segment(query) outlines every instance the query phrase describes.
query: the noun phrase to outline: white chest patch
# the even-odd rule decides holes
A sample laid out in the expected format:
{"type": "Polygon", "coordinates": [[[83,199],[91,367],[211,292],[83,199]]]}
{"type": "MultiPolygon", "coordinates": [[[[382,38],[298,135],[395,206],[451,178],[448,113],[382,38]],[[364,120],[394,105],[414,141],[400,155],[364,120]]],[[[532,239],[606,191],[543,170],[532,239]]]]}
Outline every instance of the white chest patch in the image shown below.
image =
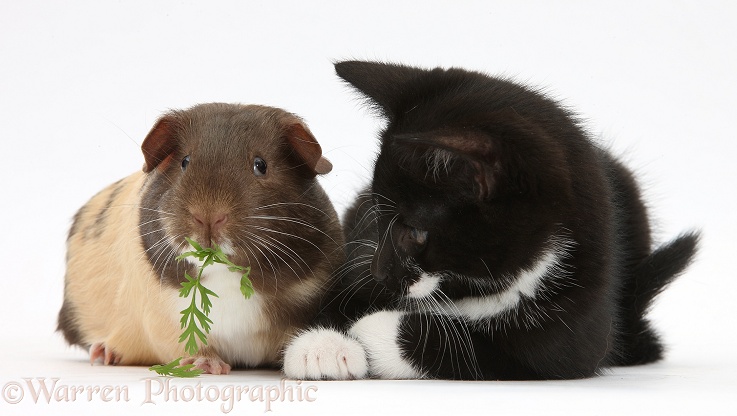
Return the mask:
{"type": "Polygon", "coordinates": [[[436,290],[439,284],[441,279],[439,275],[432,274],[426,273],[422,273],[417,281],[410,286],[408,288],[407,296],[411,298],[417,299],[426,297],[436,290]]]}
{"type": "Polygon", "coordinates": [[[447,308],[446,312],[452,315],[458,315],[473,321],[491,318],[516,308],[523,297],[533,299],[544,284],[545,276],[554,275],[561,269],[561,257],[564,253],[558,253],[555,249],[546,252],[534,263],[530,269],[522,270],[516,277],[513,285],[503,292],[487,296],[463,298],[454,302],[454,308],[447,308]]]}
{"type": "MultiPolygon", "coordinates": [[[[219,297],[210,297],[212,305],[209,317],[212,321],[211,330],[208,336],[208,345],[214,348],[222,360],[231,365],[241,365],[252,366],[262,364],[274,353],[264,340],[263,333],[269,330],[269,321],[264,314],[263,298],[256,292],[247,300],[240,291],[240,274],[229,271],[225,265],[215,264],[207,267],[202,277],[202,284],[207,288],[215,293],[219,297]]],[[[180,316],[179,311],[188,307],[191,301],[191,297],[177,299],[177,322],[180,316]]]]}

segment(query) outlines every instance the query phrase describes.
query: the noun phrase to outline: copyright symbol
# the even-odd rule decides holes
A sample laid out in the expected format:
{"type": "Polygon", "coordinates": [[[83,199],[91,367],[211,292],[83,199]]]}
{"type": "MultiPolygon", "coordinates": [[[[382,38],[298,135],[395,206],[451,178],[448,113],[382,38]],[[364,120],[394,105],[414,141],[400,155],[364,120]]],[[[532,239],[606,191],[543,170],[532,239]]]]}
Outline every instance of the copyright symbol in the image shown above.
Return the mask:
{"type": "Polygon", "coordinates": [[[2,393],[2,399],[9,404],[15,404],[20,403],[23,399],[24,395],[24,391],[22,385],[17,382],[8,382],[3,386],[2,393]]]}

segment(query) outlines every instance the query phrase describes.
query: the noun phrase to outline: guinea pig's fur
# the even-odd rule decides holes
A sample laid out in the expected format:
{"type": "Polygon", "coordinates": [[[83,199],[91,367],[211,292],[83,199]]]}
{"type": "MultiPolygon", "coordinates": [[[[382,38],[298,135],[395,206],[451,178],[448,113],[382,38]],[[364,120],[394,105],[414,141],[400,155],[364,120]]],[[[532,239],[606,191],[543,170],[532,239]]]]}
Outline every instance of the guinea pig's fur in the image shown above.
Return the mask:
{"type": "Polygon", "coordinates": [[[332,169],[314,138],[300,118],[279,109],[254,105],[202,104],[184,111],[174,111],[160,118],[142,144],[145,161],[144,169],[105,188],[78,211],[69,234],[64,299],[57,326],[69,343],[90,349],[91,362],[102,356],[104,364],[147,365],[168,362],[180,356],[211,373],[227,373],[231,367],[278,366],[283,344],[313,318],[332,272],[342,263],[342,234],[334,208],[315,177],[332,169]],[[185,271],[195,277],[199,266],[194,260],[177,261],[174,257],[193,249],[184,239],[188,236],[204,246],[217,243],[235,264],[251,267],[250,278],[256,293],[246,300],[240,291],[240,275],[218,264],[205,268],[202,284],[215,293],[210,317],[213,321],[207,344],[193,358],[188,356],[179,340],[181,311],[189,305],[190,299],[178,297],[185,271]]]}

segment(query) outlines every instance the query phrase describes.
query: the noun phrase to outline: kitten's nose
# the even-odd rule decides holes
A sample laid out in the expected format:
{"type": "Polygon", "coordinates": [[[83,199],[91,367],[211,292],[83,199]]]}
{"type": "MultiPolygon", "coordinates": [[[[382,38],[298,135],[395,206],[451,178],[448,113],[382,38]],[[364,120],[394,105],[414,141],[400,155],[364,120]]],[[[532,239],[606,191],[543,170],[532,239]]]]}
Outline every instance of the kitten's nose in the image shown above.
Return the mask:
{"type": "Polygon", "coordinates": [[[376,281],[385,284],[391,277],[394,259],[392,247],[392,242],[384,242],[384,244],[380,244],[373,256],[370,269],[372,275],[376,281]]]}
{"type": "Polygon", "coordinates": [[[391,266],[388,262],[381,262],[380,254],[377,252],[373,257],[370,269],[371,274],[377,282],[384,283],[389,275],[390,274],[391,266]]]}
{"type": "Polygon", "coordinates": [[[372,261],[370,270],[374,280],[393,293],[398,293],[401,289],[401,282],[405,273],[403,268],[401,259],[397,257],[394,249],[391,243],[387,243],[374,254],[372,261]]]}

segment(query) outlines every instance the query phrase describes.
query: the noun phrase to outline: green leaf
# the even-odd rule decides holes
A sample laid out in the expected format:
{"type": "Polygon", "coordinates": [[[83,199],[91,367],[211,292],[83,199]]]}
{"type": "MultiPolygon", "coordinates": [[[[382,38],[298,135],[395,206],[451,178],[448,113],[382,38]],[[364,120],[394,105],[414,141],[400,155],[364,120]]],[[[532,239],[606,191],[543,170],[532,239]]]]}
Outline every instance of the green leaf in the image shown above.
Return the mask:
{"type": "Polygon", "coordinates": [[[149,370],[153,371],[162,376],[168,376],[186,378],[196,377],[202,374],[204,370],[197,368],[193,364],[179,365],[183,357],[179,357],[169,363],[161,365],[155,365],[149,368],[149,370]]]}
{"type": "Polygon", "coordinates": [[[222,252],[221,248],[215,243],[213,242],[211,242],[211,248],[213,253],[222,252]]]}
{"type": "MultiPolygon", "coordinates": [[[[186,272],[178,295],[185,298],[192,297],[189,306],[181,311],[180,326],[183,331],[178,339],[180,343],[185,342],[185,351],[193,356],[199,351],[198,339],[203,345],[207,345],[207,336],[210,332],[213,321],[208,317],[212,307],[210,296],[218,297],[218,295],[201,284],[201,278],[205,268],[217,263],[226,265],[231,272],[243,272],[240,282],[240,289],[246,300],[255,293],[249,276],[251,268],[236,265],[229,260],[226,255],[218,245],[212,242],[211,247],[205,248],[190,238],[184,238],[195,250],[186,252],[176,257],[177,262],[190,257],[196,257],[202,264],[195,279],[186,272]],[[197,299],[198,294],[200,298],[198,303],[197,299]]],[[[194,377],[202,373],[202,370],[196,369],[192,370],[193,365],[178,366],[180,358],[167,364],[153,366],[149,369],[160,374],[178,377],[194,377]]]]}
{"type": "Polygon", "coordinates": [[[182,254],[176,257],[175,256],[175,260],[180,261],[185,259],[188,257],[197,257],[197,253],[193,252],[186,252],[182,254]]]}
{"type": "Polygon", "coordinates": [[[197,242],[190,238],[186,237],[185,236],[185,240],[197,251],[201,251],[203,250],[201,246],[197,242]]]}
{"type": "Polygon", "coordinates": [[[205,313],[196,308],[192,310],[193,315],[200,323],[200,324],[209,322],[211,323],[212,322],[205,313]]]}
{"type": "Polygon", "coordinates": [[[182,342],[186,340],[185,346],[185,350],[188,354],[192,355],[196,355],[199,349],[197,342],[197,337],[201,340],[204,345],[207,345],[206,339],[205,335],[195,326],[194,325],[187,327],[180,337],[178,342],[182,342]]]}
{"type": "Polygon", "coordinates": [[[180,289],[179,296],[182,297],[188,297],[192,289],[196,287],[197,285],[197,281],[193,278],[186,272],[185,273],[185,277],[186,281],[181,283],[182,288],[180,289]]]}
{"type": "Polygon", "coordinates": [[[199,285],[198,289],[200,293],[203,298],[203,302],[205,300],[209,301],[209,296],[218,297],[218,295],[214,292],[210,290],[202,285],[199,285]]]}
{"type": "Polygon", "coordinates": [[[242,276],[240,282],[240,290],[246,299],[250,298],[255,292],[251,281],[249,277],[251,271],[250,267],[245,267],[245,272],[242,276]]]}

